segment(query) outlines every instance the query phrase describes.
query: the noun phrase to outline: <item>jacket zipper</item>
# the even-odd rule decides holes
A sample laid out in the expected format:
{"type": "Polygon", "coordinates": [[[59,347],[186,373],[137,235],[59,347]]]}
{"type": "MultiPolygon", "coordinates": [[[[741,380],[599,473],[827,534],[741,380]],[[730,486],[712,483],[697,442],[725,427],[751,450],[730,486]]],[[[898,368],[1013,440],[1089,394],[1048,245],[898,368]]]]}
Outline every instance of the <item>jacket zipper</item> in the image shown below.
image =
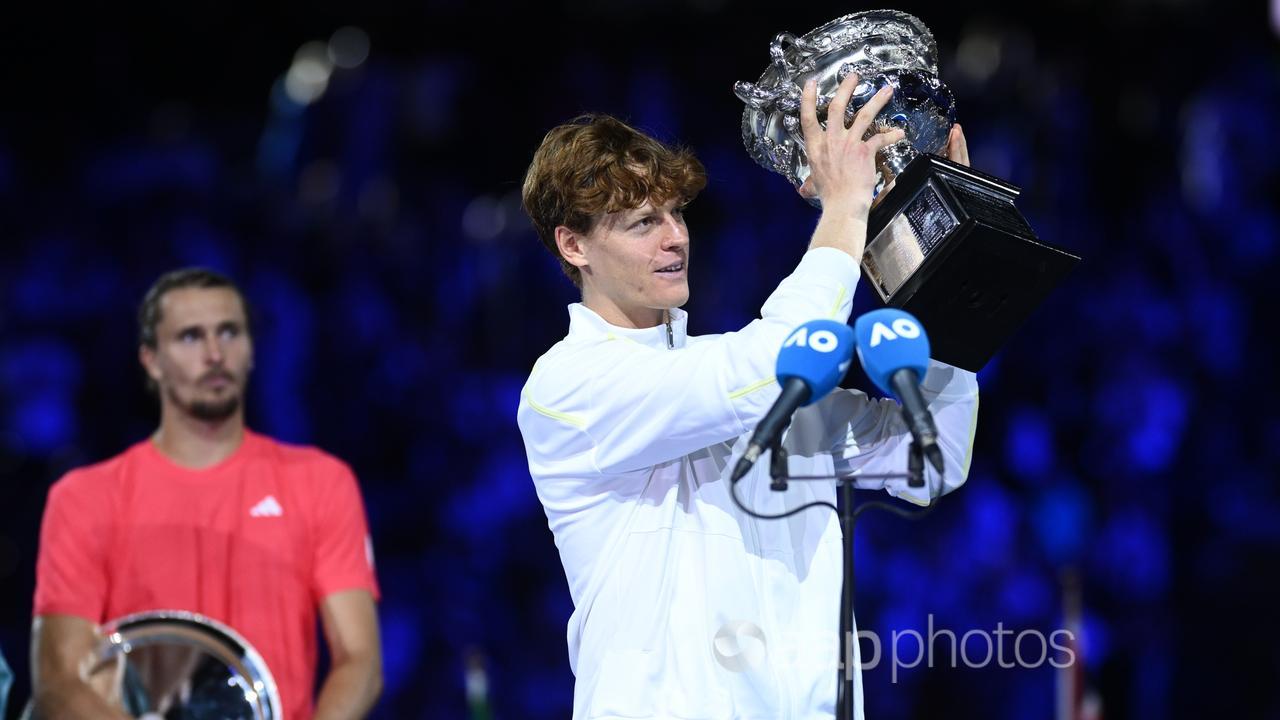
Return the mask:
{"type": "MultiPolygon", "coordinates": [[[[765,626],[777,627],[768,598],[768,588],[767,563],[758,564],[759,581],[756,587],[756,591],[761,600],[760,604],[762,613],[760,620],[765,626]]],[[[777,666],[766,652],[765,661],[768,665],[770,674],[778,691],[778,710],[783,711],[790,715],[790,700],[783,686],[783,682],[777,666]]],[[[759,557],[763,557],[757,519],[751,518],[749,522],[752,547],[748,551],[759,557]]],[[[754,504],[754,492],[755,488],[753,483],[751,500],[754,504]]]]}
{"type": "MultiPolygon", "coordinates": [[[[778,692],[778,708],[781,718],[789,719],[794,717],[794,701],[790,682],[783,667],[776,665],[773,660],[766,655],[766,661],[778,692]]],[[[759,570],[759,581],[756,585],[756,591],[761,599],[761,608],[763,616],[760,621],[769,627],[776,628],[780,626],[777,614],[769,596],[768,565],[763,563],[758,566],[759,570]]],[[[748,524],[751,542],[748,551],[757,556],[763,557],[759,526],[760,520],[752,517],[748,524]]],[[[755,484],[752,488],[751,501],[755,501],[755,484]]]]}
{"type": "Polygon", "coordinates": [[[674,339],[673,330],[671,322],[671,315],[669,310],[664,310],[664,315],[666,330],[666,334],[668,349],[674,349],[674,339]]]}

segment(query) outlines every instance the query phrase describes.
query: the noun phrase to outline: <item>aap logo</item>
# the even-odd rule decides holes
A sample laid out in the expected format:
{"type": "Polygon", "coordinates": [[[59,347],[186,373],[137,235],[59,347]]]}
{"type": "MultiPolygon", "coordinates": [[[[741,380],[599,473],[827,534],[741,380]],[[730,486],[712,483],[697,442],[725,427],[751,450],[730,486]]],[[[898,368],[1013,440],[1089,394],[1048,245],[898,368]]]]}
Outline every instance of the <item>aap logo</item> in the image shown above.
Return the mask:
{"type": "Polygon", "coordinates": [[[887,326],[882,322],[877,321],[872,327],[869,347],[876,347],[883,341],[891,341],[900,338],[912,339],[920,337],[922,331],[918,324],[907,318],[901,317],[892,321],[891,325],[887,326]]]}
{"type": "Polygon", "coordinates": [[[712,647],[715,659],[723,667],[732,672],[738,673],[762,667],[768,655],[766,638],[761,628],[752,622],[744,620],[733,620],[722,626],[714,636],[712,647]]]}

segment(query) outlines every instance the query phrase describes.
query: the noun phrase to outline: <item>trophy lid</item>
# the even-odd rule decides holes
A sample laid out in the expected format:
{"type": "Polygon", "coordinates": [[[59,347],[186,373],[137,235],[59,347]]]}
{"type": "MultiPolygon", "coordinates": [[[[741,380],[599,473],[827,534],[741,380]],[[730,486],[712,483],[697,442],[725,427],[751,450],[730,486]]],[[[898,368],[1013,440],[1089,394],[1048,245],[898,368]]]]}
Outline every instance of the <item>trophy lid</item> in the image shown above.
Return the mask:
{"type": "MultiPolygon", "coordinates": [[[[857,12],[834,19],[803,35],[783,51],[790,67],[797,68],[817,54],[840,52],[842,62],[858,67],[860,74],[898,70],[915,70],[937,75],[937,47],[932,33],[920,19],[901,11],[883,9],[857,12]]],[[[762,84],[771,75],[768,69],[761,77],[762,84]]]]}

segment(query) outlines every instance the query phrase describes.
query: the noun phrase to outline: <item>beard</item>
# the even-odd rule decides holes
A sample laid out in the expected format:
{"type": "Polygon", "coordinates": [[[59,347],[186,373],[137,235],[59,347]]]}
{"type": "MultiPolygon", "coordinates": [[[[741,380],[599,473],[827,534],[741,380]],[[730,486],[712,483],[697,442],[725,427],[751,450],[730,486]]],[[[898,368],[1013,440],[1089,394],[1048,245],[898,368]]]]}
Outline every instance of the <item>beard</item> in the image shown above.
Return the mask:
{"type": "Polygon", "coordinates": [[[195,419],[206,422],[219,422],[224,421],[236,414],[240,407],[240,398],[238,394],[216,401],[202,400],[183,401],[171,387],[168,392],[170,399],[174,405],[195,419]]]}
{"type": "Polygon", "coordinates": [[[198,420],[209,422],[221,422],[231,417],[238,411],[240,403],[238,396],[215,402],[194,401],[186,408],[187,412],[198,420]]]}

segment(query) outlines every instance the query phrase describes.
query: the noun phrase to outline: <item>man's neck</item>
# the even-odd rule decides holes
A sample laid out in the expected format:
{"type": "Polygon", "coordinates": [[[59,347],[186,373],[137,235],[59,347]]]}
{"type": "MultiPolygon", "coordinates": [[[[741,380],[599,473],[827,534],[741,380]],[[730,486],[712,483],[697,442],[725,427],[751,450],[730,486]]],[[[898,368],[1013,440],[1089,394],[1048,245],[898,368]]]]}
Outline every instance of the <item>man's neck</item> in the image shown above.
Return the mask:
{"type": "Polygon", "coordinates": [[[242,444],[245,430],[242,413],[237,413],[226,420],[214,422],[199,420],[183,413],[174,408],[164,408],[160,426],[152,437],[152,441],[158,450],[176,464],[185,468],[198,470],[213,466],[231,456],[242,444]]]}
{"type": "Polygon", "coordinates": [[[634,308],[625,308],[602,295],[584,288],[583,297],[583,305],[594,312],[610,324],[618,327],[636,329],[652,328],[662,324],[666,321],[668,311],[664,310],[644,307],[634,308]]]}

